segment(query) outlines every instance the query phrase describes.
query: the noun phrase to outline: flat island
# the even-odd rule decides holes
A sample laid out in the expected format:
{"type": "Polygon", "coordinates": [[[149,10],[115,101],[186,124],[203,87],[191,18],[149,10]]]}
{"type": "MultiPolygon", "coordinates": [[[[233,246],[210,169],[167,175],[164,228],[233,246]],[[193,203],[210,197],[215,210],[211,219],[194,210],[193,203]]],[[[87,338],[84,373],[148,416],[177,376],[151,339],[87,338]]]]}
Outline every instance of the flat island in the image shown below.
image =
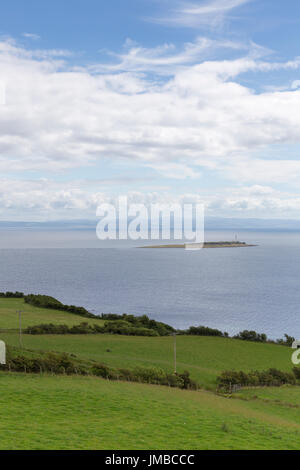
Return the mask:
{"type": "MultiPolygon", "coordinates": [[[[233,241],[220,241],[216,242],[206,242],[203,244],[203,248],[232,248],[253,247],[258,245],[250,244],[245,243],[247,242],[233,241]]],[[[199,248],[200,244],[194,243],[186,243],[181,244],[171,244],[157,245],[153,245],[138,247],[139,248],[149,248],[153,249],[158,248],[182,248],[195,249],[199,248]]]]}

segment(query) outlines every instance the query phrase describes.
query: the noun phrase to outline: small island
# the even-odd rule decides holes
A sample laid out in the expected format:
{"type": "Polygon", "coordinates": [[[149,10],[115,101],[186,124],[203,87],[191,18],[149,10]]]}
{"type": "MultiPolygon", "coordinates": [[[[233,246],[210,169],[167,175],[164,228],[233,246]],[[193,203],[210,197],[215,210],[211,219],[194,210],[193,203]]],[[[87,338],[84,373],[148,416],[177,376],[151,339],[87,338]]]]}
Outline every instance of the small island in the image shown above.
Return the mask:
{"type": "Polygon", "coordinates": [[[153,249],[158,248],[185,248],[189,249],[210,248],[232,248],[253,247],[258,245],[250,244],[245,243],[247,242],[233,241],[219,241],[217,242],[204,242],[204,244],[192,243],[175,244],[153,245],[138,247],[139,248],[149,248],[153,249]]]}

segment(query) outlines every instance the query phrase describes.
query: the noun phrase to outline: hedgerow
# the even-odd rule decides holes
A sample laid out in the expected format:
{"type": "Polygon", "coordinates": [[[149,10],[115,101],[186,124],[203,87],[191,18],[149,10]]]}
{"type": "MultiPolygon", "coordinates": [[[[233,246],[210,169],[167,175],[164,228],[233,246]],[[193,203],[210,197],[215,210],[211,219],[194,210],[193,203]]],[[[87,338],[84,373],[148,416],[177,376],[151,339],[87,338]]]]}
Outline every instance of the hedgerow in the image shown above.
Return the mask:
{"type": "Polygon", "coordinates": [[[287,384],[295,385],[297,381],[300,377],[300,372],[295,372],[296,367],[292,373],[288,372],[284,372],[274,368],[271,368],[265,371],[253,371],[246,373],[242,371],[225,371],[217,378],[218,388],[222,390],[228,391],[232,390],[233,386],[247,387],[256,386],[279,386],[287,384]]]}
{"type": "Polygon", "coordinates": [[[22,355],[13,357],[8,349],[7,365],[0,365],[0,370],[7,370],[15,372],[32,373],[49,373],[57,375],[91,375],[110,380],[116,380],[145,383],[161,385],[186,389],[196,390],[198,387],[197,383],[191,379],[188,371],[178,374],[171,374],[157,368],[149,368],[137,367],[132,370],[121,368],[112,368],[104,364],[98,363],[92,365],[86,365],[78,364],[71,356],[66,353],[55,353],[49,352],[39,357],[33,358],[22,355]]]}

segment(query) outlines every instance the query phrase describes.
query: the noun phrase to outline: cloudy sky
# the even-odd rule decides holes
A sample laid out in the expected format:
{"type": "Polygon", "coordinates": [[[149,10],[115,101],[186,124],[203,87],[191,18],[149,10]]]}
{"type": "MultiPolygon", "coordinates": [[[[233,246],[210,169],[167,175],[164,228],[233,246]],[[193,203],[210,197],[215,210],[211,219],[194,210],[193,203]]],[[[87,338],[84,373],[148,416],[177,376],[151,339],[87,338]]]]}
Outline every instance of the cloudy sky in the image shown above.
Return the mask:
{"type": "Polygon", "coordinates": [[[11,0],[0,6],[0,220],[44,220],[89,218],[95,216],[97,205],[126,194],[135,202],[177,201],[198,200],[205,203],[208,215],[228,217],[300,218],[300,3],[293,0],[162,0],[51,0],[11,0]]]}

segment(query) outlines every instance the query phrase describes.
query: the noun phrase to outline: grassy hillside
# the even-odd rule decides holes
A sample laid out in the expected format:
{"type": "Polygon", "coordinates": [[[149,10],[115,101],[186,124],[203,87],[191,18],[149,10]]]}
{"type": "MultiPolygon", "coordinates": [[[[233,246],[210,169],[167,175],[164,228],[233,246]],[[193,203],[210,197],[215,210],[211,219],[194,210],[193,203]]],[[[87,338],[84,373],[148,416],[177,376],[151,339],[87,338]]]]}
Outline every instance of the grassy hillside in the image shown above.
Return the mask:
{"type": "MultiPolygon", "coordinates": [[[[165,387],[123,382],[110,382],[96,377],[35,375],[0,372],[1,393],[0,398],[0,430],[1,436],[0,449],[236,449],[298,449],[300,444],[300,387],[262,388],[246,389],[226,398],[211,392],[216,390],[216,378],[223,370],[265,370],[272,367],[285,371],[292,370],[291,348],[271,344],[257,343],[219,337],[177,336],[177,372],[190,371],[191,375],[205,390],[195,392],[165,387]]],[[[102,320],[88,319],[66,312],[36,307],[24,303],[23,299],[0,299],[0,338],[13,348],[13,354],[31,357],[42,357],[46,351],[65,352],[70,353],[77,364],[90,366],[95,361],[117,368],[133,369],[137,366],[157,367],[173,373],[173,337],[144,337],[101,334],[93,335],[23,335],[23,349],[19,344],[17,310],[22,309],[22,327],[46,323],[77,325],[82,321],[103,324],[102,320]]]]}
{"type": "MultiPolygon", "coordinates": [[[[248,371],[256,369],[263,370],[272,367],[287,371],[292,369],[290,348],[282,346],[249,342],[231,339],[210,337],[184,336],[177,336],[177,360],[178,372],[189,370],[192,378],[196,380],[202,387],[216,389],[216,378],[224,369],[232,369],[248,371]]],[[[31,349],[73,353],[85,359],[93,359],[112,366],[132,368],[136,366],[150,366],[155,365],[170,372],[173,370],[173,337],[133,337],[113,335],[43,335],[39,336],[23,335],[23,343],[25,348],[31,349]]],[[[17,347],[19,343],[18,333],[5,333],[0,336],[9,344],[17,347]]]]}
{"type": "Polygon", "coordinates": [[[0,397],[0,410],[1,414],[0,429],[1,436],[0,449],[160,449],[298,449],[300,440],[300,423],[299,409],[294,409],[284,406],[284,414],[275,404],[256,401],[229,400],[207,392],[190,392],[164,387],[107,381],[89,377],[36,376],[0,373],[1,392],[0,397]]]}
{"type": "MultiPolygon", "coordinates": [[[[293,368],[290,360],[291,352],[289,348],[277,345],[242,341],[228,338],[193,336],[177,336],[177,365],[179,373],[188,369],[192,377],[203,387],[210,389],[216,389],[216,377],[223,371],[227,369],[242,370],[246,372],[252,370],[262,370],[274,367],[287,372],[293,368]]],[[[173,337],[134,337],[114,335],[44,335],[36,336],[23,334],[23,345],[25,349],[74,353],[82,359],[94,360],[105,363],[110,366],[132,368],[136,366],[157,366],[169,372],[173,372],[173,337]]],[[[13,329],[18,327],[18,316],[16,311],[20,309],[24,312],[22,316],[22,327],[43,323],[67,324],[71,326],[86,321],[92,324],[96,323],[103,324],[103,320],[88,319],[66,312],[35,307],[25,303],[23,299],[0,299],[0,329],[13,329]]],[[[7,344],[15,347],[19,347],[19,334],[14,330],[1,333],[1,337],[7,344]]]]}
{"type": "Polygon", "coordinates": [[[34,307],[24,302],[24,299],[12,299],[0,298],[0,329],[17,329],[19,326],[19,320],[18,315],[16,312],[20,310],[22,311],[22,327],[37,325],[43,323],[65,324],[69,326],[77,325],[84,321],[94,325],[96,323],[100,325],[104,323],[102,320],[85,318],[71,313],[58,310],[47,309],[38,307],[34,307]]]}

